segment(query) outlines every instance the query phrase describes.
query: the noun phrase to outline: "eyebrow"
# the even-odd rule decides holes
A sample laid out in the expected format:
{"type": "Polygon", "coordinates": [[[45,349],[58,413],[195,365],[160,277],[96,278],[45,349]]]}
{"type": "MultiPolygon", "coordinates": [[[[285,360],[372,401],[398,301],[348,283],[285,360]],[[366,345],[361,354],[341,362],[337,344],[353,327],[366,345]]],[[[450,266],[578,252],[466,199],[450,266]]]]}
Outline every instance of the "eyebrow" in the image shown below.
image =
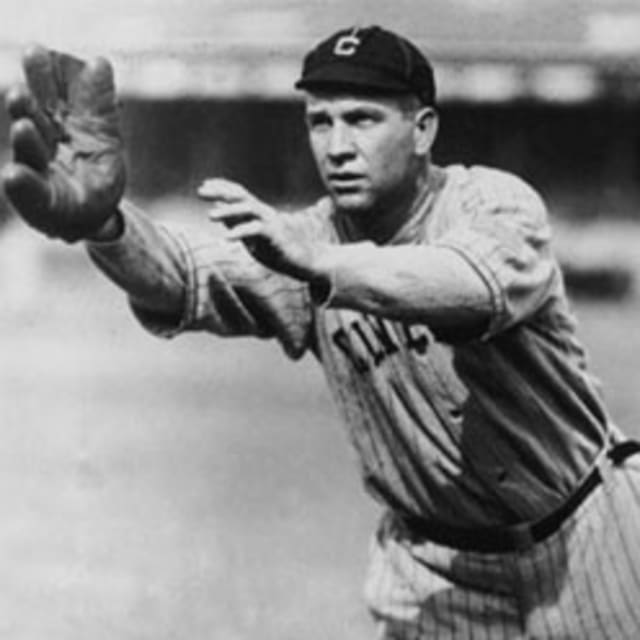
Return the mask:
{"type": "MultiPolygon", "coordinates": [[[[357,103],[359,104],[354,104],[347,107],[335,115],[342,117],[354,114],[364,113],[369,114],[385,112],[383,108],[373,103],[357,103]]],[[[305,113],[307,116],[329,114],[329,109],[322,106],[312,106],[314,105],[306,107],[305,113]]]]}

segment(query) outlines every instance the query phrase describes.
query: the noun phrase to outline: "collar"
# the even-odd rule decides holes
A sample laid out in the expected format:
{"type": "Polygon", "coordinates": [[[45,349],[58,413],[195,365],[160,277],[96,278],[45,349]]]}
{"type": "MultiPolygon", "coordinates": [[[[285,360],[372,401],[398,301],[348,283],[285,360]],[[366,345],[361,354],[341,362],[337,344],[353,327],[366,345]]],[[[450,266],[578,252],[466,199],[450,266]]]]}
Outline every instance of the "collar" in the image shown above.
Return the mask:
{"type": "MultiPolygon", "coordinates": [[[[423,186],[411,205],[409,214],[406,220],[384,245],[405,244],[414,242],[422,237],[421,230],[425,228],[425,223],[447,181],[447,174],[446,170],[436,165],[429,165],[428,174],[423,186]]],[[[367,241],[369,238],[355,234],[354,230],[347,217],[339,215],[334,209],[333,216],[335,227],[341,240],[347,242],[367,241]]]]}

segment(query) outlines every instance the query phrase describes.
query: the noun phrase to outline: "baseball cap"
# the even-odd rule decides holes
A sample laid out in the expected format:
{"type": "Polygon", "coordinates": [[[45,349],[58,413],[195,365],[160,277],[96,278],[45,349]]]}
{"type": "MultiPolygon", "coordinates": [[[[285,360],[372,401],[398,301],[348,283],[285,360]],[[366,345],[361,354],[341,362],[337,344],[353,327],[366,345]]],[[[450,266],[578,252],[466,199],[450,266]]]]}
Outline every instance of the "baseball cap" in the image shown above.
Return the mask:
{"type": "Polygon", "coordinates": [[[295,84],[295,88],[307,90],[342,88],[387,93],[407,93],[416,95],[424,105],[434,105],[436,93],[433,70],[429,62],[416,46],[406,39],[390,31],[375,25],[370,27],[342,29],[320,43],[305,56],[300,77],[295,84]]]}

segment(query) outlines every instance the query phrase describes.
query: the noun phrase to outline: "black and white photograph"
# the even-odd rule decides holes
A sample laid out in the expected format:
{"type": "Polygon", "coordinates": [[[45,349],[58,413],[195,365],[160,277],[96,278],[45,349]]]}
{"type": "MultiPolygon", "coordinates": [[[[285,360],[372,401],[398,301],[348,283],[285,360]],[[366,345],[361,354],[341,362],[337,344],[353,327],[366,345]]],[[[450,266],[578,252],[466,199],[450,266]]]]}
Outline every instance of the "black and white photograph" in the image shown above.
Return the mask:
{"type": "Polygon", "coordinates": [[[0,556],[0,640],[636,640],[640,635],[640,400],[637,383],[640,338],[640,7],[635,0],[80,0],[5,0],[0,11],[0,556]]]}

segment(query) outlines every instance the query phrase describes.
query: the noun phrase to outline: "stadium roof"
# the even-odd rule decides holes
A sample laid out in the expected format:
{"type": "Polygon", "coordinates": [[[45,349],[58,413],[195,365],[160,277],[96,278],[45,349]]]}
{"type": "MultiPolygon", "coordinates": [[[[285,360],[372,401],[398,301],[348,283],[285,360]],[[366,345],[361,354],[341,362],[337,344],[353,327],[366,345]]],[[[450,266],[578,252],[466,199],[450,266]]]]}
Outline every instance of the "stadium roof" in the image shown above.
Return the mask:
{"type": "Polygon", "coordinates": [[[104,54],[115,62],[119,85],[125,93],[151,95],[290,96],[302,56],[312,43],[338,28],[349,25],[377,23],[395,29],[416,41],[435,62],[442,98],[499,101],[525,97],[563,102],[585,101],[610,92],[634,93],[640,66],[640,4],[635,0],[393,0],[123,0],[57,0],[3,0],[3,19],[0,25],[0,85],[15,80],[19,51],[32,40],[84,54],[104,54]]]}

